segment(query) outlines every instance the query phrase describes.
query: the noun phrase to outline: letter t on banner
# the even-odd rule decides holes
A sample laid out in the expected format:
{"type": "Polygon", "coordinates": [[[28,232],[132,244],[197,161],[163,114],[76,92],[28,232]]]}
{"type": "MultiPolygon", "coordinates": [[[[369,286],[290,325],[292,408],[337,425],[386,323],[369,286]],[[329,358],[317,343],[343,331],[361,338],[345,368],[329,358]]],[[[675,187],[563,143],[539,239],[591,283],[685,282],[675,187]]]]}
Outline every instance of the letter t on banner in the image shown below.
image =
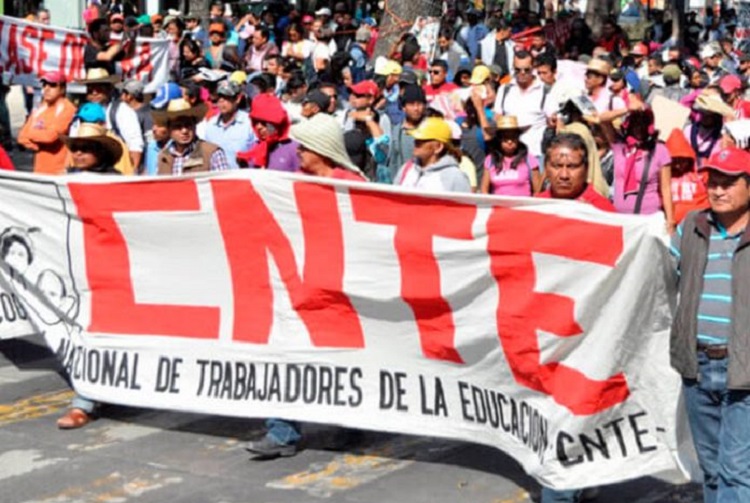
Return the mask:
{"type": "Polygon", "coordinates": [[[200,207],[196,184],[191,180],[154,183],[86,184],[70,183],[68,187],[84,227],[84,247],[86,259],[86,271],[91,294],[91,319],[88,331],[117,334],[156,335],[218,339],[220,312],[219,307],[145,304],[136,303],[132,282],[127,244],[114,218],[116,212],[198,211],[200,207]]]}
{"type": "Polygon", "coordinates": [[[536,272],[531,252],[537,252],[614,267],[623,249],[622,228],[562,218],[552,215],[495,207],[488,222],[488,249],[491,259],[491,271],[497,282],[500,294],[497,316],[498,331],[506,358],[516,380],[521,384],[537,391],[550,395],[559,403],[578,415],[594,414],[624,401],[630,393],[624,374],[620,373],[602,381],[591,379],[578,370],[557,362],[541,364],[537,330],[541,329],[561,337],[579,336],[582,330],[574,318],[574,302],[571,298],[555,294],[535,292],[536,272]]]}
{"type": "Polygon", "coordinates": [[[395,226],[395,247],[401,266],[401,295],[413,310],[418,327],[423,352],[428,358],[463,363],[462,358],[455,348],[455,328],[451,307],[442,296],[439,267],[433,251],[433,237],[438,236],[448,238],[469,240],[473,238],[472,227],[476,214],[476,206],[464,205],[443,200],[362,192],[351,189],[350,194],[356,220],[395,226]]]}

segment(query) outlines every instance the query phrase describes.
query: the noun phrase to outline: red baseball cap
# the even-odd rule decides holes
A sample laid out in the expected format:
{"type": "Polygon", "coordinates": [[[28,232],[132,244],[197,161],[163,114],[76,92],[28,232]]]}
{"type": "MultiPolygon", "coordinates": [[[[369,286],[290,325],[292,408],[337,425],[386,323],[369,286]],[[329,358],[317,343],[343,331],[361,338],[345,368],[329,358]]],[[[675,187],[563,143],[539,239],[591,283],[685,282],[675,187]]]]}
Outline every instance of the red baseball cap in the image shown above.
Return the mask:
{"type": "Polygon", "coordinates": [[[48,72],[44,73],[40,79],[40,82],[45,82],[53,84],[62,84],[66,83],[66,79],[64,75],[60,72],[55,71],[53,72],[48,72]]]}
{"type": "Polygon", "coordinates": [[[719,86],[721,90],[724,94],[730,94],[741,89],[742,87],[742,82],[740,78],[736,75],[730,74],[732,75],[726,75],[719,80],[719,86]]]}
{"type": "Polygon", "coordinates": [[[372,80],[365,80],[353,85],[349,88],[352,93],[358,95],[368,95],[373,97],[378,96],[379,92],[379,88],[377,84],[372,80]]]}
{"type": "Polygon", "coordinates": [[[750,153],[735,147],[729,147],[721,150],[710,157],[700,168],[701,171],[711,169],[733,176],[737,176],[745,174],[750,175],[750,153]]]}

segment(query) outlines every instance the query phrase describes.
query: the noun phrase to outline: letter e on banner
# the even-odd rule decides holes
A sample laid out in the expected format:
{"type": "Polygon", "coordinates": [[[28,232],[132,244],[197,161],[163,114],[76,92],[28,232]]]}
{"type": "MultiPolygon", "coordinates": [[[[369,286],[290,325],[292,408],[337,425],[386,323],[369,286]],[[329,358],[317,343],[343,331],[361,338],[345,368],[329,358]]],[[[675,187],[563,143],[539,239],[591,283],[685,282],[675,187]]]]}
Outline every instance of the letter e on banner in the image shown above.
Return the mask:
{"type": "Polygon", "coordinates": [[[399,195],[381,194],[351,190],[351,200],[356,220],[395,226],[395,247],[401,267],[401,294],[405,302],[412,308],[418,327],[422,349],[425,356],[433,359],[464,363],[455,346],[455,327],[451,307],[442,296],[439,267],[433,251],[433,238],[437,236],[455,239],[472,240],[472,225],[476,215],[476,207],[447,201],[399,195]],[[431,215],[428,219],[414,218],[416,210],[431,215]]]}
{"type": "Polygon", "coordinates": [[[84,227],[84,244],[87,279],[91,290],[91,319],[88,331],[121,334],[178,336],[200,338],[218,338],[220,312],[218,307],[145,304],[136,303],[130,272],[129,256],[126,242],[114,218],[114,212],[198,211],[200,207],[196,184],[191,179],[147,184],[140,183],[116,184],[84,184],[70,183],[68,187],[84,227]]]}
{"type": "Polygon", "coordinates": [[[303,230],[305,249],[303,277],[300,277],[290,241],[251,183],[242,181],[211,180],[211,185],[232,276],[234,300],[234,340],[255,343],[267,343],[273,319],[273,291],[270,284],[269,255],[273,257],[290,297],[292,305],[308,329],[312,343],[317,347],[364,348],[364,337],[359,317],[347,295],[343,292],[344,248],[340,216],[334,187],[295,182],[294,191],[303,230]]]}
{"type": "Polygon", "coordinates": [[[622,228],[557,217],[552,215],[495,207],[488,222],[488,250],[491,260],[491,269],[499,289],[500,297],[497,313],[498,332],[506,358],[515,378],[520,384],[549,395],[576,415],[594,414],[624,401],[630,395],[625,376],[621,373],[602,381],[591,379],[578,370],[557,362],[541,364],[537,330],[543,330],[561,337],[579,336],[582,330],[574,318],[574,299],[556,294],[534,292],[536,273],[531,252],[537,252],[614,267],[623,249],[622,228]]]}

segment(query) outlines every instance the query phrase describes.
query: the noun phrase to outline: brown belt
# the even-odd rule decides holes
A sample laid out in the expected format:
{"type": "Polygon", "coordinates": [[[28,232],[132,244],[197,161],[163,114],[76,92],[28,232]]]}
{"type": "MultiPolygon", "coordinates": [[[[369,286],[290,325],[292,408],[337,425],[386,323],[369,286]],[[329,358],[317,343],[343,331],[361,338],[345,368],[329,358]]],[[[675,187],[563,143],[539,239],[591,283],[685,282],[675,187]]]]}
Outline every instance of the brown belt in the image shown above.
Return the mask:
{"type": "Polygon", "coordinates": [[[718,360],[722,359],[727,358],[728,354],[728,345],[707,345],[698,343],[698,350],[704,353],[709,359],[714,360],[718,360]]]}

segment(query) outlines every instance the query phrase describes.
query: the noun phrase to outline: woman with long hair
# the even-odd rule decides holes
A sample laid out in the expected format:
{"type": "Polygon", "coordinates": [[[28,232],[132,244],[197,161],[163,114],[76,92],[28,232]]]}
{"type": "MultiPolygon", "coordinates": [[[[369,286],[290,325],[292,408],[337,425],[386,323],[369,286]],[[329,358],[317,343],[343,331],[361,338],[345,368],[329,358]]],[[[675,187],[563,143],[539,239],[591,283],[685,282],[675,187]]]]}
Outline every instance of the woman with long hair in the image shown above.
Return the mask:
{"type": "Polygon", "coordinates": [[[536,157],[529,154],[527,146],[520,141],[520,137],[525,128],[519,127],[516,116],[499,116],[496,122],[495,129],[495,141],[489,144],[489,153],[484,160],[484,171],[480,188],[481,193],[510,196],[532,196],[538,192],[542,183],[542,177],[536,157]]]}

